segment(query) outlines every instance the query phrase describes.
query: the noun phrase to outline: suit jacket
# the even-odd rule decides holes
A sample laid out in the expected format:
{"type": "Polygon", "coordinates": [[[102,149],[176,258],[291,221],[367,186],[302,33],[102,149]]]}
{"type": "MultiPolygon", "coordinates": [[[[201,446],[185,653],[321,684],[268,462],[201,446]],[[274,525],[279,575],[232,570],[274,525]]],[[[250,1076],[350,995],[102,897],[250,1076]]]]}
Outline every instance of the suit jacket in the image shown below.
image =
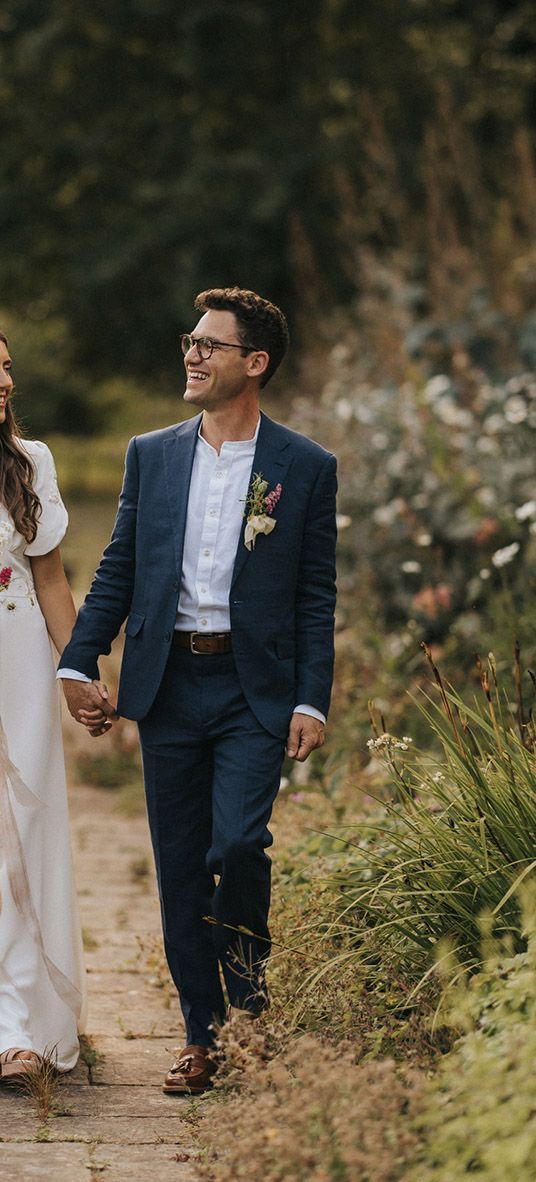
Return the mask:
{"type": "MultiPolygon", "coordinates": [[[[230,597],[230,611],[234,658],[243,692],[256,717],[270,733],[285,739],[292,710],[298,702],[308,703],[327,715],[332,681],[335,590],[335,527],[336,458],[307,438],[276,423],[262,413],[252,472],[260,472],[270,488],[282,484],[282,495],[273,515],[277,523],[271,535],[259,536],[252,552],[244,547],[244,521],[234,565],[230,597]]],[[[125,644],[118,695],[118,713],[140,721],[149,711],[158,691],[170,650],[180,589],[183,547],[190,476],[201,415],[180,424],[133,438],[127,449],[124,480],[114,530],[59,666],[79,670],[91,678],[98,677],[98,656],[108,652],[125,619],[125,644]]]]}

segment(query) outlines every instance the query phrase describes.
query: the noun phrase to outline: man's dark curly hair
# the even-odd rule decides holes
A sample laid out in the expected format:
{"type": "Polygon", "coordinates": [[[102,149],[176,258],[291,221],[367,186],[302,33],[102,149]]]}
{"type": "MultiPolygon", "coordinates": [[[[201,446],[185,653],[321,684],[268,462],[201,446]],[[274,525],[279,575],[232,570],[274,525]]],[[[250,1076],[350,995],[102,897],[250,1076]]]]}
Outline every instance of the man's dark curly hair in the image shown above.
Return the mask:
{"type": "Polygon", "coordinates": [[[244,346],[268,352],[269,364],[261,379],[261,387],[264,387],[277,369],[285,354],[289,343],[289,335],[287,321],[281,310],[274,304],[251,291],[236,286],[231,288],[221,288],[209,289],[198,294],[194,302],[194,307],[201,312],[212,310],[233,312],[236,320],[238,338],[244,346]]]}

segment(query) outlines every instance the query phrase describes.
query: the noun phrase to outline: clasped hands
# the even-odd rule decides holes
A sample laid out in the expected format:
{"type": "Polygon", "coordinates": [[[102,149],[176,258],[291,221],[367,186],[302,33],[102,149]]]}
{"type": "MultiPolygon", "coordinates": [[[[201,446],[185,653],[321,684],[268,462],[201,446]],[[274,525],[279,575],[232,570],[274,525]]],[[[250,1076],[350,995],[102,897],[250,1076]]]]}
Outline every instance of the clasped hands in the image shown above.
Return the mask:
{"type": "Polygon", "coordinates": [[[110,702],[108,690],[105,684],[98,680],[87,682],[64,678],[62,682],[69,711],[72,717],[88,729],[90,734],[95,737],[105,734],[112,727],[112,722],[119,717],[114,705],[110,702]]]}

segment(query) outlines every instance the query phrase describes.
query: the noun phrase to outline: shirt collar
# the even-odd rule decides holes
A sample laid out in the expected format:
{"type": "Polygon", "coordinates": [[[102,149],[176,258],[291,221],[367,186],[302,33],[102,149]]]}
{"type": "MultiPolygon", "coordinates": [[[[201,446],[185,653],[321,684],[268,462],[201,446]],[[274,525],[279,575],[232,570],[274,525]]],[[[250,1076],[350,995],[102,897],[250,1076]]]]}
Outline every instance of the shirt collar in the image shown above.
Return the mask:
{"type": "MultiPolygon", "coordinates": [[[[259,416],[255,432],[252,438],[246,440],[232,441],[224,441],[222,448],[231,449],[234,451],[250,452],[254,452],[258,437],[261,420],[259,416]]],[[[203,437],[201,433],[201,423],[200,423],[197,434],[204,446],[212,452],[216,451],[203,437]]]]}

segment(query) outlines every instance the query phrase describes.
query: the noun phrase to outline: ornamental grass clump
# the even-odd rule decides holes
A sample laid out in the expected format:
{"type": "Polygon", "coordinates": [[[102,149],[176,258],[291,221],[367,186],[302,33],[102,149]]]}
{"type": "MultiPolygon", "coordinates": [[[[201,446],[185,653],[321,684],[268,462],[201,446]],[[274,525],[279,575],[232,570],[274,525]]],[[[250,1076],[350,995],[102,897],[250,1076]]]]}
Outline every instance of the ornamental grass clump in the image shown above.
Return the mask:
{"type": "Polygon", "coordinates": [[[522,701],[519,657],[516,653],[517,707],[513,710],[497,683],[495,660],[490,654],[488,668],[480,668],[483,697],[467,706],[451,686],[444,683],[425,645],[435,678],[438,700],[426,696],[420,708],[442,753],[437,756],[415,753],[407,737],[401,741],[380,733],[372,743],[376,755],[383,756],[393,779],[397,800],[385,806],[387,818],[362,829],[369,835],[364,849],[355,848],[337,875],[340,889],[338,924],[350,925],[354,938],[354,957],[374,978],[393,956],[410,983],[432,972],[441,942],[447,941],[464,969],[472,971],[481,964],[481,932],[483,916],[494,939],[507,940],[512,953],[523,951],[526,945],[521,923],[518,888],[536,872],[536,761],[534,724],[522,701]]]}

